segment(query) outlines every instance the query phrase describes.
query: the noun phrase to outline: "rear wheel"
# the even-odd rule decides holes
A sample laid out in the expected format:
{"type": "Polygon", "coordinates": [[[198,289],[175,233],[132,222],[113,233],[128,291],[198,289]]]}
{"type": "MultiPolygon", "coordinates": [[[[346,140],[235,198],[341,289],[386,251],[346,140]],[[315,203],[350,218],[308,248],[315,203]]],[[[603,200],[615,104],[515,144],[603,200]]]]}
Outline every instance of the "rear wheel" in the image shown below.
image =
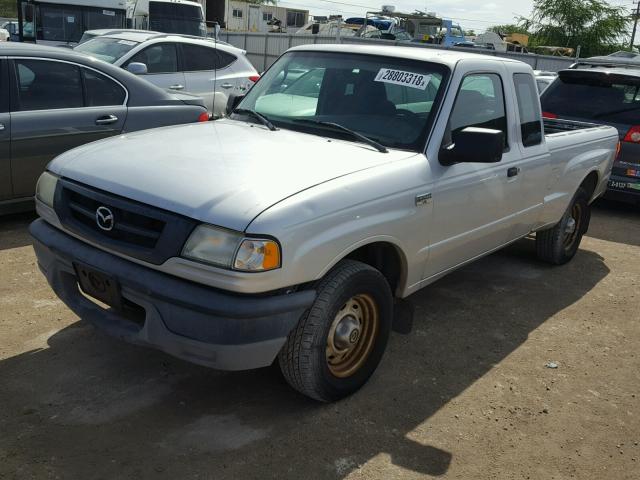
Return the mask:
{"type": "Polygon", "coordinates": [[[393,301],[388,283],[379,271],[361,262],[344,260],[328,273],[317,286],[317,297],[313,305],[303,316],[296,327],[290,334],[278,357],[283,375],[293,388],[314,399],[327,402],[338,400],[358,390],[374,372],[384,353],[392,323],[393,301]]]}
{"type": "Polygon", "coordinates": [[[558,265],[566,263],[571,260],[578,250],[582,237],[588,228],[590,217],[589,195],[585,189],[580,187],[576,193],[570,205],[560,221],[554,227],[536,233],[536,245],[537,255],[541,260],[558,265]]]}

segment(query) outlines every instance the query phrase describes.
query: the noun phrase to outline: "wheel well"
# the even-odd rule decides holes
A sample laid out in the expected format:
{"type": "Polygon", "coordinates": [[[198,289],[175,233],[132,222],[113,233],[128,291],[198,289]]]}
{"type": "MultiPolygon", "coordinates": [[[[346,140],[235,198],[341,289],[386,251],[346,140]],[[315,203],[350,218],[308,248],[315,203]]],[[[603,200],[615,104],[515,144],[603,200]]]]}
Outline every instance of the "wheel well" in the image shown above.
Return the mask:
{"type": "Polygon", "coordinates": [[[393,293],[395,294],[404,273],[404,266],[400,252],[396,246],[387,242],[376,242],[361,247],[348,254],[345,258],[356,260],[372,266],[381,272],[388,282],[393,293]]]}
{"type": "Polygon", "coordinates": [[[593,194],[597,186],[599,177],[597,172],[591,171],[587,176],[581,185],[587,192],[590,199],[593,194]]]}

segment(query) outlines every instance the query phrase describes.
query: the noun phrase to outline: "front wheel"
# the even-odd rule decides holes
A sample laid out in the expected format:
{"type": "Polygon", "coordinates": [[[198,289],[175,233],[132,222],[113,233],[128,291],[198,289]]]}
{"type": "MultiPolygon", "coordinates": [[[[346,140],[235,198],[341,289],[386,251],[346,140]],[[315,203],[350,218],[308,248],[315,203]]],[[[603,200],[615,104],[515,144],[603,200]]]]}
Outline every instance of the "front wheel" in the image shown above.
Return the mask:
{"type": "Polygon", "coordinates": [[[571,260],[576,253],[580,244],[583,234],[587,231],[590,219],[590,213],[589,196],[587,192],[584,188],[580,187],[574,196],[567,210],[560,221],[554,227],[536,233],[536,244],[537,256],[542,260],[553,264],[560,265],[566,263],[571,260]]]}
{"type": "Polygon", "coordinates": [[[355,392],[365,383],[375,370],[383,355],[391,329],[393,310],[393,301],[390,288],[384,276],[377,270],[363,263],[351,260],[343,260],[322,279],[317,287],[317,296],[314,303],[291,332],[278,357],[281,370],[288,383],[299,392],[317,400],[327,402],[338,400],[355,392]]]}

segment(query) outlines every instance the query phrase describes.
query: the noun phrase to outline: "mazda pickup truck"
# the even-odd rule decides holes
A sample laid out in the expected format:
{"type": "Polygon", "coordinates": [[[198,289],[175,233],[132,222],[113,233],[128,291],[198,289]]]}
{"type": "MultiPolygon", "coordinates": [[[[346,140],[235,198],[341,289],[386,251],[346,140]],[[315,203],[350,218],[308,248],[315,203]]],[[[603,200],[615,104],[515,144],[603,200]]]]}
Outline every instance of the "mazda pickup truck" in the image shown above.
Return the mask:
{"type": "Polygon", "coordinates": [[[219,121],[133,133],[75,148],[52,161],[36,186],[39,217],[30,227],[39,266],[57,295],[82,319],[123,340],[160,349],[182,359],[223,370],[253,369],[277,362],[291,387],[319,401],[333,401],[355,392],[368,380],[381,360],[391,329],[409,331],[411,310],[404,299],[453,270],[533,233],[540,260],[560,265],[572,259],[589,224],[591,202],[605,191],[618,145],[617,129],[572,121],[543,120],[532,70],[525,63],[481,55],[409,47],[321,45],[293,48],[280,57],[245,96],[230,102],[229,117],[219,121]]]}

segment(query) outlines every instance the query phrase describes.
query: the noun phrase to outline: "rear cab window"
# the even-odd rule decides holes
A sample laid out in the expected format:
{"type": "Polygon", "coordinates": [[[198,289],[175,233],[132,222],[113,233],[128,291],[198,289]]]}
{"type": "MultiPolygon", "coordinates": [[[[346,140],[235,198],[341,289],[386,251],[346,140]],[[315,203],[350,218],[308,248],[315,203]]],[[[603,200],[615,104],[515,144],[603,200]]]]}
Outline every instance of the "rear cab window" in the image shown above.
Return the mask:
{"type": "Polygon", "coordinates": [[[444,92],[443,87],[450,73],[448,68],[441,64],[415,60],[348,53],[328,52],[297,51],[287,53],[272,66],[249,92],[239,107],[254,110],[264,115],[279,127],[299,130],[324,136],[350,137],[320,125],[314,127],[313,122],[331,122],[353,130],[387,147],[422,152],[430,128],[444,92]]]}
{"type": "Polygon", "coordinates": [[[540,144],[542,141],[542,127],[537,88],[531,75],[526,73],[514,73],[513,78],[520,121],[521,140],[524,147],[528,147],[540,144]]]}

